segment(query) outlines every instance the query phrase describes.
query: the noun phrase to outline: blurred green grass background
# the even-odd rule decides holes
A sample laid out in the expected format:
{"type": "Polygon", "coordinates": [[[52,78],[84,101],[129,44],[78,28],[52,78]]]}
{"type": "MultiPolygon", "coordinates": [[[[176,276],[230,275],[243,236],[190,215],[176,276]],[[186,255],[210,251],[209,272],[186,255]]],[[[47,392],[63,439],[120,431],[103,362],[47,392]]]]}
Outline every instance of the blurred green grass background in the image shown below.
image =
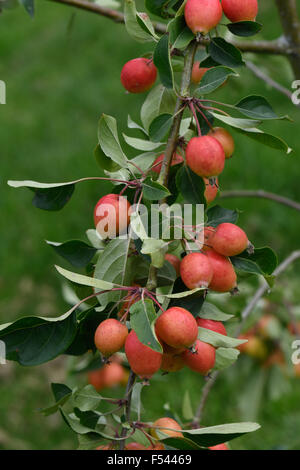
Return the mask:
{"type": "MultiPolygon", "coordinates": [[[[28,315],[58,316],[68,308],[61,294],[61,283],[52,265],[60,261],[44,240],[62,241],[75,238],[84,239],[84,231],[93,225],[93,206],[109,186],[103,183],[91,182],[78,185],[71,201],[61,212],[53,213],[40,211],[31,205],[30,191],[10,189],[5,182],[9,179],[31,179],[45,182],[64,181],[100,174],[93,153],[97,137],[97,122],[102,112],[117,117],[120,130],[125,130],[127,114],[138,121],[140,106],[146,95],[125,95],[119,79],[121,68],[126,61],[148,51],[150,47],[135,42],[128,36],[123,26],[98,16],[41,0],[36,3],[36,16],[32,21],[22,8],[0,14],[0,79],[7,83],[7,104],[0,107],[1,176],[0,197],[2,225],[0,255],[0,322],[6,322],[28,315]]],[[[289,114],[295,122],[278,121],[265,125],[271,132],[284,138],[295,151],[288,156],[235,134],[236,152],[221,178],[221,189],[263,189],[300,201],[299,166],[300,141],[297,134],[300,122],[299,111],[287,98],[260,81],[247,70],[242,70],[240,79],[231,82],[215,96],[232,103],[249,94],[264,94],[279,114],[289,114]]],[[[47,419],[38,413],[39,408],[47,406],[50,400],[50,381],[63,381],[65,360],[59,359],[47,365],[29,369],[12,364],[0,367],[0,449],[59,449],[76,448],[76,440],[57,414],[47,419]]],[[[297,212],[269,201],[241,199],[221,201],[224,206],[241,209],[240,223],[257,246],[269,245],[277,251],[280,261],[292,250],[299,248],[299,217],[297,212]]],[[[235,442],[234,447],[260,449],[278,447],[290,448],[292,430],[300,426],[299,384],[295,382],[292,393],[276,402],[266,403],[258,418],[264,430],[235,442]]],[[[189,387],[195,405],[204,381],[185,371],[180,377],[169,376],[170,386],[157,382],[145,392],[144,402],[148,407],[147,419],[155,419],[162,414],[165,400],[179,408],[184,390],[189,387]]],[[[205,416],[207,425],[239,420],[234,397],[229,385],[221,380],[212,393],[205,416]]],[[[248,55],[250,59],[288,88],[294,79],[287,60],[278,57],[248,55]]],[[[271,40],[282,33],[273,1],[262,3],[259,19],[264,24],[263,37],[271,40]]],[[[300,270],[296,267],[288,272],[290,276],[297,276],[300,270]]],[[[291,447],[300,448],[300,438],[291,447]]]]}

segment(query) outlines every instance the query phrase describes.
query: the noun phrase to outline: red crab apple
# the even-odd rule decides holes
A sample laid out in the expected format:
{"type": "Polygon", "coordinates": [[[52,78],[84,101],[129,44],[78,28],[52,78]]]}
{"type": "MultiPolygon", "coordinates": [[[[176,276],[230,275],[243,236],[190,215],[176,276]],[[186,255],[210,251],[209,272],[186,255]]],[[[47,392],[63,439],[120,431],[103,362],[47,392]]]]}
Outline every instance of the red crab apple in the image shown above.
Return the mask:
{"type": "Polygon", "coordinates": [[[146,91],[150,89],[156,80],[157,74],[157,69],[154,64],[152,59],[144,58],[137,58],[129,61],[124,65],[121,74],[121,80],[122,84],[126,90],[132,93],[141,93],[146,91]]]}
{"type": "Polygon", "coordinates": [[[126,373],[124,368],[118,363],[112,362],[113,363],[106,364],[99,370],[92,371],[88,373],[88,382],[93,385],[96,390],[99,391],[105,388],[109,388],[123,383],[124,377],[126,373]]]}
{"type": "Polygon", "coordinates": [[[191,253],[185,256],[181,262],[180,268],[180,272],[181,278],[185,285],[190,289],[205,287],[208,287],[212,279],[213,275],[213,270],[210,261],[205,254],[194,252],[196,253],[191,253]]]}
{"type": "Polygon", "coordinates": [[[247,21],[254,21],[257,15],[258,11],[258,4],[257,0],[222,0],[222,6],[224,13],[228,19],[232,22],[247,21]]]}
{"type": "Polygon", "coordinates": [[[217,195],[219,190],[218,185],[218,181],[217,177],[216,180],[212,186],[207,178],[203,178],[205,183],[206,187],[204,194],[204,196],[208,204],[209,204],[214,201],[217,195]]]}
{"type": "Polygon", "coordinates": [[[201,82],[202,78],[204,75],[209,69],[210,68],[200,67],[200,63],[199,61],[195,61],[192,69],[191,80],[194,84],[198,84],[201,82]]]}
{"type": "Polygon", "coordinates": [[[143,445],[137,442],[131,442],[127,444],[126,443],[125,450],[147,450],[147,448],[143,445]]]}
{"type": "Polygon", "coordinates": [[[197,238],[203,245],[201,249],[202,252],[205,252],[212,248],[211,241],[213,236],[215,232],[215,228],[210,226],[206,226],[205,228],[200,231],[197,238]]]}
{"type": "Polygon", "coordinates": [[[156,333],[159,338],[168,345],[174,348],[190,347],[196,340],[198,333],[198,329],[196,321],[192,314],[184,308],[178,307],[171,307],[160,315],[156,321],[155,328],[156,333]]]}
{"type": "Polygon", "coordinates": [[[230,133],[225,129],[220,127],[216,127],[211,130],[210,130],[208,134],[218,140],[222,146],[224,150],[226,159],[231,158],[234,152],[235,146],[234,140],[230,133]]]}
{"type": "Polygon", "coordinates": [[[222,322],[206,319],[205,319],[198,317],[197,316],[196,320],[199,327],[205,328],[216,332],[223,335],[227,336],[227,333],[225,327],[222,322]]]}
{"type": "Polygon", "coordinates": [[[181,370],[184,366],[184,362],[182,357],[180,354],[176,354],[178,355],[164,353],[162,358],[162,362],[161,369],[166,372],[175,372],[181,370]]]}
{"type": "Polygon", "coordinates": [[[94,340],[96,348],[105,356],[107,357],[111,355],[120,350],[124,346],[126,338],[128,334],[128,330],[126,326],[119,321],[115,319],[109,318],[100,323],[95,332],[94,340]]]}
{"type": "Polygon", "coordinates": [[[140,342],[134,330],[132,330],[129,334],[126,339],[125,346],[125,352],[132,371],[142,378],[146,378],[148,379],[152,377],[152,375],[160,369],[162,361],[162,354],[153,350],[149,347],[140,342]]]}
{"type": "Polygon", "coordinates": [[[165,260],[167,260],[174,268],[176,272],[177,276],[179,276],[180,272],[180,267],[181,261],[177,256],[173,254],[167,253],[165,256],[165,260]]]}
{"type": "Polygon", "coordinates": [[[212,248],[218,253],[224,256],[230,257],[231,256],[235,256],[241,253],[248,248],[252,246],[248,239],[246,234],[241,228],[234,224],[230,223],[222,223],[217,227],[214,235],[211,240],[212,248]]]}
{"type": "MultiPolygon", "coordinates": [[[[183,434],[179,431],[181,431],[181,428],[179,424],[174,419],[167,417],[163,417],[156,420],[152,425],[163,428],[158,430],[171,437],[183,437],[183,434]],[[170,428],[168,429],[162,429],[164,428],[170,428]]],[[[157,434],[157,429],[153,428],[151,428],[151,435],[157,439],[159,439],[158,435],[157,434]]]]}
{"type": "MultiPolygon", "coordinates": [[[[164,158],[164,154],[162,154],[157,157],[152,166],[152,171],[153,171],[158,174],[160,173],[162,166],[162,162],[164,158]]],[[[171,165],[172,166],[174,166],[178,164],[181,164],[184,160],[182,156],[176,153],[174,153],[172,158],[171,165]]]]}
{"type": "Polygon", "coordinates": [[[221,4],[219,0],[188,0],[186,4],[184,13],[186,22],[188,26],[194,34],[198,33],[207,34],[211,29],[215,28],[220,21],[222,17],[222,9],[221,4]]]}
{"type": "Polygon", "coordinates": [[[156,443],[155,445],[147,447],[147,450],[153,450],[151,451],[158,450],[165,450],[165,446],[161,443],[156,443]]]}
{"type": "Polygon", "coordinates": [[[214,138],[210,136],[204,136],[200,137],[194,137],[189,142],[186,149],[186,158],[187,164],[193,172],[202,177],[210,178],[218,176],[223,171],[225,163],[225,154],[222,145],[214,138]]]}
{"type": "Polygon", "coordinates": [[[229,450],[228,446],[224,443],[223,444],[219,444],[214,446],[208,447],[208,449],[213,450],[229,450]]]}
{"type": "Polygon", "coordinates": [[[209,285],[209,289],[218,292],[229,292],[237,287],[237,277],[233,266],[230,260],[211,249],[208,249],[206,254],[210,261],[212,265],[213,271],[213,276],[211,281],[209,285]]]}
{"type": "Polygon", "coordinates": [[[188,350],[183,353],[183,358],[186,366],[195,371],[203,375],[207,375],[210,370],[214,367],[215,361],[215,348],[209,344],[206,343],[199,340],[197,340],[194,346],[195,351],[188,350]]]}
{"type": "Polygon", "coordinates": [[[94,221],[97,232],[104,239],[109,238],[113,238],[120,234],[125,233],[130,222],[130,210],[131,206],[125,197],[115,194],[108,194],[100,199],[96,205],[94,211],[94,221]]]}

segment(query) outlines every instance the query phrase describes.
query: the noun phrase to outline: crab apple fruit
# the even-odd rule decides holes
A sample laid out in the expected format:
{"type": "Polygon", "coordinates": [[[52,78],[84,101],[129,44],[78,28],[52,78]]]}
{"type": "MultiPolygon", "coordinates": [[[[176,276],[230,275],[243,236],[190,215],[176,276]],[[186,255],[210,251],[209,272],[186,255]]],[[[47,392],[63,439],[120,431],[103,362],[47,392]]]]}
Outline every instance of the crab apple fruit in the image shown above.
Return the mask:
{"type": "Polygon", "coordinates": [[[131,442],[127,444],[126,443],[125,450],[147,450],[147,448],[143,445],[137,442],[131,442]]]}
{"type": "Polygon", "coordinates": [[[195,61],[192,69],[191,80],[194,84],[198,84],[201,82],[202,78],[204,75],[209,69],[210,68],[200,67],[200,63],[199,61],[195,61]]]}
{"type": "Polygon", "coordinates": [[[184,14],[187,25],[192,31],[195,34],[199,33],[206,34],[212,29],[215,28],[220,21],[222,17],[222,9],[221,4],[219,0],[187,0],[185,7],[184,14]]]}
{"type": "Polygon", "coordinates": [[[175,255],[167,253],[165,256],[165,260],[167,260],[174,268],[176,272],[177,277],[179,276],[180,272],[180,268],[181,260],[175,255]]]}
{"type": "Polygon", "coordinates": [[[286,364],[284,355],[281,349],[278,348],[269,356],[263,364],[264,369],[265,368],[268,368],[274,365],[277,365],[283,369],[285,369],[284,368],[286,364]]]}
{"type": "MultiPolygon", "coordinates": [[[[162,166],[162,162],[164,158],[164,154],[162,154],[157,157],[152,166],[152,171],[158,174],[160,173],[162,166]]],[[[171,162],[171,166],[174,166],[178,164],[181,164],[184,160],[182,156],[176,153],[174,153],[171,162]]]]}
{"type": "Polygon", "coordinates": [[[165,446],[161,443],[157,443],[153,446],[151,446],[147,447],[147,450],[153,450],[151,451],[158,450],[165,450],[165,446]]]}
{"type": "Polygon", "coordinates": [[[181,278],[183,282],[189,289],[193,289],[201,287],[208,287],[212,279],[213,275],[213,269],[211,264],[209,260],[205,254],[196,252],[186,255],[182,260],[180,266],[180,272],[181,278]]]}
{"type": "Polygon", "coordinates": [[[211,130],[210,130],[208,134],[218,140],[219,142],[222,146],[224,150],[226,159],[231,158],[234,152],[235,146],[234,140],[230,133],[225,129],[220,127],[216,127],[211,130]]]}
{"type": "Polygon", "coordinates": [[[216,177],[223,171],[225,163],[225,154],[222,145],[214,138],[210,136],[203,136],[201,137],[193,137],[189,142],[186,149],[186,162],[190,169],[199,176],[209,178],[216,177]]]}
{"type": "Polygon", "coordinates": [[[122,84],[126,90],[132,93],[141,93],[146,91],[150,89],[156,80],[157,74],[157,69],[154,64],[152,59],[144,58],[138,58],[128,61],[123,67],[121,73],[121,80],[122,84]]]}
{"type": "Polygon", "coordinates": [[[126,232],[128,226],[130,222],[130,210],[131,206],[125,197],[115,194],[108,194],[100,199],[96,205],[94,211],[94,221],[96,229],[102,239],[110,238],[114,238],[118,235],[126,232]]]}
{"type": "Polygon", "coordinates": [[[95,450],[112,450],[112,447],[109,445],[100,445],[102,446],[98,446],[95,450]]]}
{"type": "Polygon", "coordinates": [[[155,326],[155,330],[158,337],[169,346],[176,348],[190,347],[194,343],[197,338],[198,332],[198,327],[195,319],[191,313],[185,309],[180,307],[171,307],[160,315],[156,321],[155,326]]]}
{"type": "Polygon", "coordinates": [[[198,317],[197,316],[196,321],[199,327],[205,328],[216,332],[223,335],[227,336],[227,333],[225,327],[222,322],[206,319],[205,319],[198,317]]]}
{"type": "Polygon", "coordinates": [[[254,21],[257,15],[258,11],[258,0],[222,0],[222,6],[224,13],[228,19],[232,22],[247,21],[254,21]]]}
{"type": "Polygon", "coordinates": [[[161,369],[165,372],[176,372],[182,369],[185,365],[182,357],[179,353],[178,355],[164,353],[162,357],[162,362],[161,369]]]}
{"type": "Polygon", "coordinates": [[[208,204],[209,204],[214,201],[217,195],[219,190],[218,185],[218,180],[217,178],[213,185],[210,184],[209,179],[203,177],[206,188],[204,192],[204,196],[208,204]]]}
{"type": "Polygon", "coordinates": [[[124,346],[126,338],[128,334],[128,330],[126,326],[119,321],[115,319],[109,318],[100,323],[95,332],[94,339],[95,345],[98,350],[106,357],[111,355],[120,350],[124,346]]]}
{"type": "Polygon", "coordinates": [[[212,248],[211,241],[213,236],[215,232],[215,228],[210,226],[206,226],[205,228],[200,231],[197,238],[203,245],[201,249],[202,252],[205,252],[212,248]]]}
{"type": "Polygon", "coordinates": [[[161,344],[163,349],[163,353],[169,355],[178,355],[183,352],[186,348],[185,347],[175,348],[170,346],[162,341],[162,340],[157,334],[157,338],[160,343],[161,344]]]}
{"type": "MultiPolygon", "coordinates": [[[[171,437],[183,437],[183,434],[179,431],[181,431],[181,428],[179,424],[174,419],[167,417],[163,417],[156,420],[153,424],[153,426],[156,426],[162,428],[171,428],[169,429],[159,429],[159,431],[164,433],[171,437]]],[[[156,439],[160,439],[159,438],[157,434],[157,429],[153,428],[152,428],[150,432],[152,436],[156,438],[156,439]]]]}
{"type": "Polygon", "coordinates": [[[213,450],[229,450],[228,446],[224,443],[223,444],[219,444],[214,446],[208,447],[208,449],[213,450]]]}
{"type": "Polygon", "coordinates": [[[242,344],[237,347],[240,351],[240,352],[245,354],[253,358],[260,360],[265,360],[268,355],[268,350],[266,344],[258,337],[252,334],[245,333],[245,334],[240,335],[238,339],[244,339],[248,340],[247,342],[242,344]]]}
{"type": "Polygon", "coordinates": [[[211,240],[212,244],[212,248],[218,253],[224,256],[228,257],[238,255],[251,246],[251,245],[245,232],[241,228],[234,224],[230,223],[222,223],[217,227],[214,235],[211,240]]]}
{"type": "Polygon", "coordinates": [[[229,259],[211,249],[207,250],[206,254],[210,261],[212,265],[213,271],[213,276],[211,281],[208,288],[214,291],[223,293],[231,291],[237,287],[237,277],[233,265],[229,259]]]}
{"type": "Polygon", "coordinates": [[[214,367],[216,354],[215,349],[212,345],[206,343],[199,340],[197,340],[194,346],[195,351],[188,350],[183,353],[183,358],[186,366],[195,371],[203,375],[207,375],[210,370],[214,367]]]}
{"type": "Polygon", "coordinates": [[[128,361],[133,372],[142,378],[150,379],[152,375],[160,369],[162,361],[162,354],[153,350],[149,347],[140,342],[134,330],[132,330],[129,334],[126,339],[125,346],[125,351],[128,361]]]}
{"type": "Polygon", "coordinates": [[[125,370],[120,364],[112,362],[113,363],[106,364],[99,370],[92,371],[88,373],[88,382],[98,391],[99,391],[105,388],[109,388],[118,385],[122,383],[125,375],[125,370]]]}

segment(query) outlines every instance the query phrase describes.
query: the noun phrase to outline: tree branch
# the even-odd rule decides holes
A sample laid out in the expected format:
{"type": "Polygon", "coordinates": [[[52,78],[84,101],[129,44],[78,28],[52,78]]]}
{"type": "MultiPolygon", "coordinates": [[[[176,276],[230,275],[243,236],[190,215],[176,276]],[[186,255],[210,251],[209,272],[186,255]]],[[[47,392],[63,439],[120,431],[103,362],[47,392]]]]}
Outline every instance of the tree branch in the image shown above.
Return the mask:
{"type": "MultiPolygon", "coordinates": [[[[266,54],[271,54],[288,55],[297,52],[293,50],[293,44],[288,45],[284,37],[271,41],[267,40],[255,41],[240,41],[236,40],[231,43],[244,52],[250,52],[266,54]]],[[[118,11],[104,7],[86,0],[50,0],[50,1],[70,6],[97,14],[109,18],[118,23],[124,23],[124,14],[118,11]]],[[[156,22],[153,25],[156,32],[162,34],[166,33],[166,25],[162,23],[156,22]]],[[[198,42],[200,44],[206,46],[211,40],[204,38],[198,42]]]]}
{"type": "Polygon", "coordinates": [[[290,55],[290,61],[296,78],[300,78],[300,22],[298,13],[297,9],[296,0],[275,0],[279,14],[286,41],[288,46],[288,55],[290,55]]]}
{"type": "Polygon", "coordinates": [[[166,147],[164,155],[164,159],[162,163],[162,166],[158,180],[159,183],[166,185],[168,178],[169,170],[173,154],[176,150],[177,142],[178,141],[180,125],[184,111],[184,97],[187,96],[189,87],[190,86],[191,76],[195,53],[197,49],[198,43],[194,40],[189,46],[186,53],[185,60],[184,69],[181,82],[180,93],[180,97],[178,97],[175,107],[174,113],[174,117],[172,125],[166,147]]]}
{"type": "MultiPolygon", "coordinates": [[[[200,402],[198,407],[193,421],[192,426],[194,428],[198,427],[200,424],[204,409],[206,403],[210,392],[213,387],[220,372],[221,371],[214,371],[211,375],[204,387],[203,386],[200,402]]],[[[258,302],[270,288],[266,281],[256,292],[254,296],[243,311],[241,315],[242,319],[241,323],[235,332],[235,336],[238,337],[242,330],[244,324],[246,320],[258,302]]],[[[278,266],[274,272],[274,276],[278,276],[288,268],[292,263],[300,258],[300,250],[298,250],[293,252],[278,266]]]]}
{"type": "MultiPolygon", "coordinates": [[[[253,63],[249,61],[245,61],[247,68],[252,71],[254,75],[267,83],[268,85],[277,90],[281,93],[285,95],[291,100],[292,100],[292,92],[288,89],[283,86],[266,74],[258,67],[253,63]]],[[[300,105],[295,105],[299,107],[300,107],[300,105]]]]}
{"type": "Polygon", "coordinates": [[[225,191],[220,194],[219,198],[223,199],[228,198],[246,197],[247,198],[261,198],[271,200],[294,209],[300,211],[300,203],[278,195],[273,193],[267,192],[263,190],[233,190],[231,191],[225,191]]]}
{"type": "MultiPolygon", "coordinates": [[[[259,287],[254,296],[243,311],[241,315],[242,320],[236,332],[236,336],[238,336],[242,330],[244,324],[246,320],[255,307],[258,302],[270,288],[266,281],[265,281],[263,285],[259,287]]],[[[293,252],[276,268],[274,272],[274,276],[278,276],[288,268],[292,263],[300,258],[300,250],[298,250],[293,252]]]]}
{"type": "MultiPolygon", "coordinates": [[[[126,389],[125,396],[126,404],[125,409],[125,413],[126,421],[128,422],[130,421],[131,407],[131,402],[133,387],[136,377],[135,373],[131,370],[130,373],[127,384],[126,389]]],[[[121,437],[125,438],[124,439],[120,441],[120,450],[124,450],[125,444],[125,440],[127,432],[127,429],[123,427],[121,437]]]]}

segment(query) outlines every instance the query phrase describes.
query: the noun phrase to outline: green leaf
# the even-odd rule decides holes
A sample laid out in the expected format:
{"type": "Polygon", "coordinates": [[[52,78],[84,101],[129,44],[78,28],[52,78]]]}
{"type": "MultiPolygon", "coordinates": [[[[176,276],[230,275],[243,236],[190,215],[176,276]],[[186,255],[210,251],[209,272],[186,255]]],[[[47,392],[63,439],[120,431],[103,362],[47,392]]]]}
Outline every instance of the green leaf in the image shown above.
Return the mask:
{"type": "Polygon", "coordinates": [[[227,209],[217,205],[215,205],[207,211],[207,221],[206,225],[208,226],[217,227],[219,224],[224,223],[236,223],[238,218],[238,212],[234,210],[227,209]]]}
{"type": "Polygon", "coordinates": [[[100,147],[99,142],[94,150],[94,154],[96,161],[100,168],[106,170],[111,171],[116,170],[120,168],[111,158],[107,157],[100,147]]]}
{"type": "Polygon", "coordinates": [[[164,144],[160,142],[150,142],[152,141],[136,138],[130,137],[126,135],[123,133],[124,140],[125,140],[128,145],[138,150],[147,151],[151,151],[156,149],[162,146],[164,144]]]}
{"type": "Polygon", "coordinates": [[[208,329],[200,327],[198,327],[198,339],[215,347],[234,348],[246,342],[248,341],[246,340],[241,340],[234,338],[229,337],[208,329]]]}
{"type": "Polygon", "coordinates": [[[158,16],[164,16],[163,13],[164,7],[168,2],[168,0],[146,0],[145,3],[145,5],[148,11],[158,16]]]}
{"type": "Polygon", "coordinates": [[[146,199],[151,200],[159,200],[164,198],[170,195],[170,193],[168,189],[164,186],[148,177],[149,178],[146,178],[142,185],[143,187],[143,194],[146,199]]]}
{"type": "Polygon", "coordinates": [[[87,276],[72,272],[58,266],[55,266],[55,267],[59,273],[67,279],[76,284],[88,286],[93,287],[97,289],[104,290],[110,290],[116,286],[112,283],[92,277],[87,276]]]}
{"type": "Polygon", "coordinates": [[[239,75],[235,71],[230,68],[222,66],[217,66],[219,67],[214,67],[209,69],[204,75],[201,81],[201,85],[196,90],[197,94],[203,95],[208,94],[214,91],[218,88],[224,83],[225,83],[229,76],[233,76],[238,77],[239,75]]]}
{"type": "Polygon", "coordinates": [[[237,359],[240,353],[240,351],[234,348],[227,348],[219,347],[216,351],[216,359],[215,361],[214,370],[221,370],[229,367],[236,362],[237,359]]]}
{"type": "Polygon", "coordinates": [[[69,399],[72,395],[72,391],[70,388],[63,384],[56,383],[52,383],[51,386],[55,399],[56,403],[53,405],[43,409],[39,411],[45,415],[43,416],[48,416],[58,411],[60,407],[64,405],[69,399]]]}
{"type": "Polygon", "coordinates": [[[62,209],[65,205],[70,199],[74,191],[75,187],[75,183],[82,181],[83,180],[78,180],[73,182],[61,183],[49,183],[51,184],[37,182],[28,180],[22,181],[15,181],[9,180],[8,185],[15,188],[26,187],[32,190],[35,194],[32,202],[34,206],[40,209],[52,211],[56,211],[62,209]]]}
{"type": "Polygon", "coordinates": [[[191,430],[184,430],[180,431],[184,434],[184,439],[180,438],[168,438],[163,439],[163,443],[169,446],[177,448],[185,448],[179,446],[185,444],[180,441],[185,441],[188,446],[190,440],[196,446],[208,447],[224,443],[248,433],[253,432],[259,429],[260,425],[256,423],[245,422],[243,423],[232,423],[191,430]]]}
{"type": "Polygon", "coordinates": [[[163,114],[158,116],[154,119],[150,125],[149,130],[149,136],[151,141],[156,142],[162,142],[171,128],[173,120],[173,116],[170,114],[163,114]]]}
{"type": "Polygon", "coordinates": [[[78,434],[77,436],[79,444],[77,450],[95,450],[98,446],[104,442],[105,441],[100,442],[100,439],[98,434],[91,432],[90,433],[84,434],[78,434]]]}
{"type": "Polygon", "coordinates": [[[84,267],[91,261],[97,251],[94,247],[92,247],[85,243],[79,240],[73,240],[63,243],[58,243],[50,241],[45,242],[52,247],[58,254],[68,261],[74,266],[79,268],[84,267]]]}
{"type": "Polygon", "coordinates": [[[105,400],[109,400],[109,398],[103,397],[98,393],[92,385],[88,385],[76,391],[73,396],[74,404],[80,411],[87,411],[96,410],[101,402],[101,401],[105,400]]]}
{"type": "Polygon", "coordinates": [[[89,229],[86,231],[86,235],[88,239],[94,248],[103,250],[102,249],[106,246],[105,243],[100,237],[95,229],[89,229]]]}
{"type": "Polygon", "coordinates": [[[262,25],[261,24],[254,21],[240,21],[238,22],[226,24],[226,26],[232,34],[242,37],[249,37],[254,35],[261,31],[262,27],[262,25]]]}
{"type": "Polygon", "coordinates": [[[153,61],[159,72],[161,83],[167,88],[172,89],[174,84],[173,72],[171,64],[170,52],[169,43],[169,36],[165,33],[158,42],[154,51],[153,61]]]}
{"type": "Polygon", "coordinates": [[[293,151],[284,140],[276,136],[267,133],[259,129],[253,128],[248,128],[243,130],[241,129],[237,129],[237,132],[241,133],[246,136],[262,144],[277,150],[283,151],[287,154],[289,154],[293,151]]]}
{"type": "Polygon", "coordinates": [[[274,111],[271,106],[265,98],[261,96],[256,95],[252,95],[244,98],[233,107],[239,110],[243,114],[251,118],[256,119],[264,120],[281,119],[290,119],[286,116],[279,117],[274,111]]]}
{"type": "Polygon", "coordinates": [[[137,413],[138,419],[139,422],[141,418],[141,413],[145,412],[144,411],[144,408],[141,401],[141,394],[142,390],[145,385],[143,382],[136,382],[133,387],[132,393],[131,408],[132,411],[137,413]]]}
{"type": "Polygon", "coordinates": [[[228,67],[238,67],[244,65],[241,53],[237,48],[220,37],[214,37],[211,41],[208,47],[208,51],[213,60],[220,64],[224,65],[228,67]]]}
{"type": "Polygon", "coordinates": [[[34,16],[35,9],[34,6],[34,0],[20,0],[20,2],[24,7],[27,12],[31,17],[32,19],[34,16]]]}
{"type": "Polygon", "coordinates": [[[127,167],[127,158],[123,152],[119,140],[118,136],[117,123],[114,117],[102,114],[98,126],[98,137],[100,146],[106,156],[112,159],[116,163],[122,167],[127,167]]]}
{"type": "Polygon", "coordinates": [[[232,318],[234,316],[232,315],[226,314],[220,311],[219,308],[212,304],[206,301],[205,301],[202,306],[200,314],[198,315],[200,318],[212,320],[217,321],[222,321],[220,322],[226,321],[232,318]]]}
{"type": "Polygon", "coordinates": [[[169,22],[167,29],[169,33],[170,37],[170,42],[174,48],[179,49],[185,49],[194,38],[193,32],[187,27],[184,16],[178,16],[169,22]]]}
{"type": "Polygon", "coordinates": [[[142,18],[137,14],[136,6],[134,0],[125,0],[124,10],[125,22],[125,26],[128,33],[133,39],[139,42],[145,43],[146,42],[151,42],[156,35],[153,29],[151,32],[151,28],[149,24],[150,19],[147,21],[143,21],[144,27],[147,23],[147,28],[143,27],[140,22],[142,18]]]}
{"type": "MultiPolygon", "coordinates": [[[[130,245],[130,237],[124,239],[118,238],[111,240],[100,255],[97,261],[94,274],[95,280],[113,285],[116,284],[124,286],[125,285],[130,285],[129,270],[130,263],[128,257],[130,245]]],[[[98,298],[99,302],[102,306],[106,306],[110,302],[116,302],[120,300],[122,296],[121,292],[111,292],[102,294],[98,298]]],[[[104,286],[103,290],[107,290],[104,286]]]]}
{"type": "Polygon", "coordinates": [[[169,90],[162,85],[158,85],[151,90],[142,106],[141,111],[141,120],[145,129],[148,131],[151,123],[158,115],[166,113],[173,114],[176,101],[176,96],[173,90],[169,90]]]}
{"type": "Polygon", "coordinates": [[[234,257],[231,257],[231,261],[235,268],[245,272],[267,276],[269,276],[273,273],[277,266],[278,262],[277,256],[271,248],[265,247],[266,248],[255,249],[253,254],[250,254],[245,251],[239,255],[234,257]]]}
{"type": "Polygon", "coordinates": [[[134,121],[132,119],[129,114],[128,117],[127,124],[128,128],[133,129],[137,129],[141,131],[145,134],[147,135],[147,133],[145,129],[134,121]]]}
{"type": "Polygon", "coordinates": [[[57,318],[27,317],[22,318],[12,323],[0,326],[0,340],[4,341],[6,348],[6,359],[15,361],[24,366],[29,366],[40,365],[53,359],[64,352],[74,339],[76,332],[76,315],[74,311],[70,311],[65,314],[57,318]]]}
{"type": "Polygon", "coordinates": [[[137,19],[138,23],[145,32],[152,36],[153,39],[157,41],[159,38],[159,37],[155,32],[155,30],[150,18],[149,17],[147,13],[143,12],[137,12],[137,19]]]}
{"type": "Polygon", "coordinates": [[[154,332],[154,324],[157,318],[157,316],[152,301],[148,299],[136,302],[132,305],[130,309],[130,322],[131,328],[135,331],[137,335],[139,340],[146,346],[147,346],[153,350],[162,353],[162,346],[158,341],[154,332]]]}
{"type": "Polygon", "coordinates": [[[220,121],[221,121],[234,128],[245,130],[249,128],[249,129],[253,129],[253,126],[260,125],[262,121],[248,119],[234,118],[230,116],[221,115],[221,114],[213,112],[210,113],[214,116],[214,117],[220,121]]]}
{"type": "Polygon", "coordinates": [[[204,194],[206,187],[203,178],[197,175],[188,167],[184,165],[178,171],[176,177],[176,184],[178,189],[181,193],[186,203],[195,204],[202,204],[206,207],[206,200],[204,194]]]}

